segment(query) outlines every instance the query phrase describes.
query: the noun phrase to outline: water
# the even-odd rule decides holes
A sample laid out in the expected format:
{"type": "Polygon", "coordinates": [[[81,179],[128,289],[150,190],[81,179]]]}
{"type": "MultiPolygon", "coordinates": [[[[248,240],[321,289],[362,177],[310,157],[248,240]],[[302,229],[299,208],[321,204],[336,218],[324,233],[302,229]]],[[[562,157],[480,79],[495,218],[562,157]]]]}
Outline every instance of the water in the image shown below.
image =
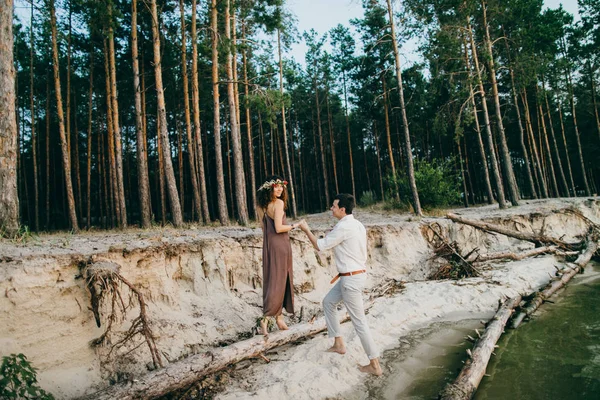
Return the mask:
{"type": "MultiPolygon", "coordinates": [[[[545,303],[531,321],[523,323],[517,330],[507,330],[500,340],[486,372],[490,377],[484,377],[474,398],[478,400],[499,399],[522,400],[541,400],[600,399],[600,264],[591,263],[584,274],[576,276],[558,296],[550,298],[554,303],[545,303]]],[[[468,320],[457,323],[438,324],[418,332],[403,341],[400,347],[385,353],[384,358],[395,360],[387,363],[388,372],[383,379],[371,381],[367,398],[374,399],[422,400],[434,399],[447,383],[455,379],[463,365],[466,355],[465,350],[473,345],[463,339],[468,334],[472,336],[475,328],[482,329],[477,320],[468,320]]]]}
{"type": "Polygon", "coordinates": [[[573,282],[557,297],[553,298],[554,304],[546,303],[532,321],[521,325],[518,329],[507,331],[498,342],[499,347],[486,370],[490,377],[484,377],[475,396],[476,400],[509,398],[514,399],[542,400],[551,399],[600,399],[600,281],[598,277],[600,266],[596,264],[588,268],[585,274],[577,276],[573,282]]]}

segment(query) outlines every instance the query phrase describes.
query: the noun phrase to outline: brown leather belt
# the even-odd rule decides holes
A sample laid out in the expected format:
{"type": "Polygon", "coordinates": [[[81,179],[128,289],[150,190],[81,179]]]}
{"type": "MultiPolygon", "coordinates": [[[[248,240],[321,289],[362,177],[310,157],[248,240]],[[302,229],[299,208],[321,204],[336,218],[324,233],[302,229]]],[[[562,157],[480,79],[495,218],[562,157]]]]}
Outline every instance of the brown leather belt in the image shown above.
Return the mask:
{"type": "Polygon", "coordinates": [[[341,276],[350,276],[359,274],[364,273],[367,271],[365,270],[356,270],[358,271],[354,271],[345,273],[340,273],[333,278],[330,283],[331,284],[335,283],[341,276]]]}

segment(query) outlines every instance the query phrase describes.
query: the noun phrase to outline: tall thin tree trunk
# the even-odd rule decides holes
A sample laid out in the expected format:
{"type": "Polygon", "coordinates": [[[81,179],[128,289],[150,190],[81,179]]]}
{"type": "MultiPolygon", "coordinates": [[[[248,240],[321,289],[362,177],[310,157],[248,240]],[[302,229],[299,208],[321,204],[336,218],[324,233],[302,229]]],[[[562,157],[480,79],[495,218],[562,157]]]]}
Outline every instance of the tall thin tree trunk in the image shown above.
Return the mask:
{"type": "Polygon", "coordinates": [[[350,129],[348,111],[347,89],[346,84],[346,74],[344,70],[342,74],[343,78],[343,82],[344,98],[345,105],[344,109],[346,124],[346,128],[348,147],[349,160],[350,164],[350,169],[352,185],[352,193],[356,200],[356,189],[354,172],[354,168],[352,147],[350,129]]]}
{"type": "Polygon", "coordinates": [[[391,36],[395,60],[395,65],[398,88],[403,125],[404,129],[405,145],[407,161],[407,166],[409,182],[413,198],[413,206],[415,214],[419,216],[423,215],[420,203],[419,196],[416,184],[414,169],[412,154],[412,147],[410,141],[410,135],[408,121],[406,113],[402,80],[400,59],[395,30],[395,25],[391,3],[391,0],[387,0],[388,13],[391,31],[391,36]]]}
{"type": "Polygon", "coordinates": [[[461,143],[460,145],[461,140],[459,136],[456,137],[456,142],[458,150],[459,156],[460,168],[463,190],[463,203],[465,207],[469,207],[467,183],[466,183],[463,159],[461,147],[461,143]]]}
{"type": "Polygon", "coordinates": [[[552,139],[554,152],[558,167],[558,171],[560,175],[561,184],[565,190],[564,192],[568,198],[569,194],[569,190],[563,168],[558,148],[551,111],[549,104],[547,90],[546,92],[545,82],[542,78],[542,87],[544,94],[546,108],[548,115],[548,121],[550,128],[551,137],[552,139]]]}
{"type": "Polygon", "coordinates": [[[594,112],[597,130],[598,132],[599,138],[600,140],[600,119],[597,102],[596,91],[596,86],[594,76],[594,72],[591,67],[590,63],[589,62],[587,63],[590,76],[591,89],[592,97],[594,108],[594,112]]]}
{"type": "Polygon", "coordinates": [[[36,117],[34,98],[34,49],[35,45],[34,40],[34,32],[33,28],[34,22],[34,5],[32,1],[31,7],[30,38],[30,90],[31,134],[32,151],[33,171],[34,197],[34,228],[36,231],[40,231],[39,218],[39,202],[38,179],[38,172],[36,124],[36,117]]]}
{"type": "Polygon", "coordinates": [[[145,229],[150,228],[152,215],[150,204],[150,199],[148,170],[147,149],[144,120],[145,120],[144,114],[145,108],[142,101],[142,91],[140,85],[140,76],[138,56],[137,23],[137,0],[132,0],[132,26],[131,31],[132,47],[133,80],[135,95],[135,111],[136,133],[138,181],[138,193],[140,205],[141,219],[141,226],[145,229]]]}
{"type": "MultiPolygon", "coordinates": [[[[227,85],[231,134],[235,183],[235,188],[234,188],[238,218],[239,224],[248,225],[248,218],[245,177],[244,172],[244,166],[242,154],[241,138],[238,121],[238,116],[234,86],[233,61],[233,52],[232,47],[236,47],[234,42],[228,50],[227,55],[226,71],[228,81],[227,85]]],[[[231,41],[231,29],[230,0],[226,0],[225,13],[225,30],[227,39],[231,41]]]]}
{"type": "MultiPolygon", "coordinates": [[[[184,4],[183,0],[179,0],[181,19],[182,42],[181,47],[182,68],[183,82],[183,97],[185,116],[185,127],[186,131],[188,156],[193,194],[193,208],[197,214],[200,221],[202,221],[201,199],[196,170],[196,165],[194,145],[192,138],[192,132],[190,111],[189,102],[189,88],[187,72],[187,59],[186,32],[185,19],[184,4]]],[[[183,170],[179,172],[183,176],[183,170]]],[[[183,185],[181,188],[183,192],[183,185]]]]}
{"type": "Polygon", "coordinates": [[[104,48],[105,80],[107,111],[107,160],[109,164],[108,172],[109,180],[108,179],[110,197],[111,211],[111,227],[114,226],[115,217],[119,222],[121,214],[119,208],[121,203],[118,200],[116,173],[116,167],[114,139],[114,125],[112,120],[114,115],[112,108],[113,107],[111,94],[112,88],[110,74],[110,65],[108,51],[107,39],[105,38],[103,42],[104,48]]]}
{"type": "Polygon", "coordinates": [[[327,168],[325,158],[325,151],[323,142],[320,111],[319,92],[317,82],[317,61],[315,57],[314,64],[314,73],[313,82],[315,91],[315,95],[317,119],[317,130],[319,142],[320,150],[321,165],[323,177],[323,185],[325,192],[325,196],[326,208],[330,205],[329,187],[328,176],[327,168]]]}
{"type": "Polygon", "coordinates": [[[182,146],[183,148],[182,132],[181,127],[179,122],[176,123],[177,129],[177,141],[178,163],[179,190],[179,196],[180,202],[182,209],[182,213],[185,209],[184,194],[184,176],[183,159],[183,155],[182,146]]]}
{"type": "MultiPolygon", "coordinates": [[[[469,80],[469,90],[474,119],[478,142],[478,146],[482,162],[482,166],[484,173],[484,179],[487,195],[487,200],[489,204],[494,204],[494,195],[492,189],[486,155],[484,145],[482,138],[477,106],[475,99],[475,94],[471,83],[469,80]]],[[[465,55],[465,62],[468,74],[471,75],[471,67],[468,53],[468,49],[466,39],[463,39],[463,44],[465,55]]]]}
{"type": "Polygon", "coordinates": [[[393,178],[394,186],[394,197],[399,198],[399,191],[397,178],[396,173],[396,169],[394,160],[392,144],[391,139],[391,133],[389,119],[388,104],[388,100],[387,89],[384,75],[381,77],[383,88],[384,114],[385,118],[386,138],[388,154],[390,159],[390,164],[393,178]]]}
{"type": "Polygon", "coordinates": [[[490,155],[489,158],[496,185],[497,198],[500,208],[506,208],[507,207],[505,198],[504,189],[497,160],[496,154],[487,105],[487,96],[483,85],[482,74],[479,64],[479,62],[471,25],[469,19],[467,19],[467,28],[471,47],[472,57],[474,63],[477,81],[481,98],[482,107],[487,138],[490,155]]]}
{"type": "Polygon", "coordinates": [[[218,14],[217,5],[217,0],[211,0],[211,27],[212,49],[212,79],[213,93],[214,115],[214,126],[213,130],[215,145],[214,149],[216,166],[217,189],[218,211],[219,217],[221,224],[225,225],[229,223],[229,218],[227,208],[223,170],[221,142],[220,108],[219,93],[218,70],[219,65],[218,54],[218,27],[217,18],[218,14]]]}
{"type": "MultiPolygon", "coordinates": [[[[544,142],[546,149],[549,164],[550,168],[549,172],[553,189],[556,197],[560,197],[560,194],[558,188],[554,166],[554,162],[553,162],[551,153],[545,121],[543,110],[541,103],[538,100],[538,107],[542,128],[544,142]]],[[[539,94],[538,97],[539,100],[539,94]]]]}
{"type": "Polygon", "coordinates": [[[483,15],[483,22],[485,33],[485,41],[487,48],[487,53],[489,70],[489,74],[491,81],[492,92],[495,106],[497,127],[498,127],[499,145],[501,152],[501,157],[508,185],[508,190],[511,202],[513,206],[519,206],[518,202],[520,198],[516,180],[513,169],[502,120],[502,111],[501,111],[496,74],[494,57],[487,19],[487,6],[485,0],[481,0],[483,15]]]}
{"type": "Polygon", "coordinates": [[[48,76],[46,87],[46,105],[45,109],[46,129],[45,141],[46,143],[45,150],[46,172],[46,199],[45,203],[46,207],[46,217],[45,226],[46,230],[50,230],[50,117],[49,119],[50,111],[50,77],[48,76]]]}
{"type": "Polygon", "coordinates": [[[377,124],[375,120],[373,123],[373,134],[376,152],[376,157],[379,175],[381,201],[385,201],[384,189],[383,184],[383,177],[381,165],[381,158],[380,154],[377,124]]]}
{"type": "Polygon", "coordinates": [[[279,68],[279,88],[282,99],[281,107],[282,121],[282,132],[284,140],[285,166],[287,167],[286,174],[289,181],[289,189],[292,206],[292,215],[295,219],[297,215],[297,208],[295,192],[295,188],[293,180],[293,175],[290,162],[288,141],[287,136],[287,127],[285,105],[283,101],[283,70],[281,46],[281,32],[279,28],[277,30],[278,46],[279,68]]]}
{"type": "Polygon", "coordinates": [[[567,75],[568,91],[569,99],[571,106],[572,115],[575,134],[578,152],[585,192],[587,196],[591,196],[591,191],[588,182],[583,156],[581,143],[579,130],[577,120],[576,108],[574,98],[573,87],[571,75],[570,67],[567,67],[567,75]]]}
{"type": "Polygon", "coordinates": [[[178,195],[171,157],[170,144],[168,134],[162,74],[159,29],[159,24],[156,0],[151,0],[152,23],[153,41],[156,91],[157,91],[157,103],[158,111],[157,120],[160,120],[160,127],[159,134],[161,137],[161,143],[164,163],[165,173],[173,222],[176,227],[182,226],[183,222],[181,207],[179,202],[178,195]]]}
{"type": "Polygon", "coordinates": [[[573,196],[577,197],[576,188],[574,182],[572,171],[568,146],[567,147],[566,135],[563,116],[562,111],[562,104],[559,98],[558,101],[558,105],[559,117],[561,124],[561,130],[563,142],[565,150],[565,155],[566,157],[569,176],[569,180],[571,185],[571,191],[573,196]]]}
{"type": "MultiPolygon", "coordinates": [[[[250,170],[249,178],[250,184],[251,202],[252,206],[250,209],[250,215],[254,215],[254,207],[256,204],[256,181],[254,157],[254,149],[252,137],[252,121],[250,112],[249,93],[249,84],[247,71],[248,61],[246,46],[244,47],[242,53],[243,60],[244,86],[245,115],[246,121],[247,144],[248,148],[248,158],[250,170]]],[[[242,25],[242,37],[245,44],[246,41],[245,24],[242,25]]],[[[291,187],[292,192],[294,190],[293,183],[291,187]]]]}
{"type": "Polygon", "coordinates": [[[334,182],[336,190],[336,193],[339,193],[338,177],[337,166],[336,153],[334,136],[332,116],[329,99],[329,88],[327,85],[325,94],[326,98],[326,103],[328,118],[328,129],[330,142],[330,146],[332,158],[333,174],[334,178],[334,182]]]}
{"type": "Polygon", "coordinates": [[[529,134],[529,138],[530,144],[532,151],[532,157],[534,161],[534,169],[539,185],[541,189],[541,197],[546,198],[548,197],[548,191],[546,181],[542,172],[541,166],[541,162],[533,132],[531,117],[528,101],[526,89],[523,89],[522,97],[522,101],[524,105],[524,109],[526,122],[526,127],[529,134]]]}
{"type": "MultiPolygon", "coordinates": [[[[13,50],[14,46],[13,29],[13,0],[7,0],[0,8],[0,47],[3,53],[0,59],[0,102],[3,108],[0,114],[0,189],[0,228],[5,231],[8,236],[14,235],[19,230],[19,204],[17,175],[18,137],[15,101],[17,97],[15,87],[16,74],[14,66],[13,50]]],[[[56,30],[54,21],[53,30],[53,39],[55,40],[56,30]]],[[[52,15],[54,15],[53,2],[51,2],[52,8],[52,15]]]]}
{"type": "Polygon", "coordinates": [[[116,70],[115,51],[112,8],[114,5],[109,5],[109,28],[108,33],[109,55],[109,59],[111,86],[111,98],[113,117],[112,119],[114,128],[113,128],[115,152],[116,170],[117,198],[119,203],[120,221],[120,225],[123,229],[127,227],[127,217],[123,174],[123,165],[122,144],[119,120],[119,111],[117,95],[116,70]]]}
{"type": "Polygon", "coordinates": [[[195,161],[197,161],[198,171],[197,175],[199,192],[201,200],[202,220],[206,223],[210,222],[210,216],[208,204],[208,198],[206,186],[206,179],[204,165],[204,152],[202,139],[200,122],[199,93],[198,61],[197,38],[196,30],[197,20],[197,9],[196,0],[192,0],[192,19],[191,30],[192,52],[192,96],[194,127],[194,136],[196,143],[195,161]]]}
{"type": "Polygon", "coordinates": [[[93,81],[94,51],[91,47],[90,54],[89,90],[88,99],[88,116],[87,139],[87,167],[86,176],[87,180],[86,185],[86,215],[87,229],[91,229],[91,184],[92,140],[92,128],[93,106],[93,94],[94,90],[93,81]]]}
{"type": "Polygon", "coordinates": [[[59,123],[59,132],[61,144],[63,166],[64,172],[66,192],[68,205],[68,210],[71,229],[75,232],[79,231],[77,217],[75,211],[76,210],[71,179],[71,168],[65,130],[60,80],[57,35],[56,20],[54,4],[54,0],[50,0],[51,27],[52,35],[53,59],[53,67],[55,87],[55,92],[57,103],[57,111],[59,123]]]}

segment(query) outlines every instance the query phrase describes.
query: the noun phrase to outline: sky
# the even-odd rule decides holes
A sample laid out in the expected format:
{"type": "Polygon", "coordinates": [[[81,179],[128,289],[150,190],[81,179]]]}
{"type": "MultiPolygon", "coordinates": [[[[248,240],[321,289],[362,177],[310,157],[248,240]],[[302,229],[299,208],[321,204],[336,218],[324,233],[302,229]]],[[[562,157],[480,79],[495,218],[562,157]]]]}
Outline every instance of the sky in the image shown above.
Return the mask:
{"type": "MultiPolygon", "coordinates": [[[[321,35],[328,31],[339,24],[350,26],[349,21],[354,18],[359,18],[363,16],[362,0],[288,0],[287,5],[289,9],[297,18],[297,28],[300,33],[314,29],[321,35]]],[[[577,0],[544,0],[545,7],[550,8],[558,8],[561,3],[564,9],[577,17],[577,0]]],[[[403,60],[401,62],[408,66],[419,58],[416,52],[414,43],[408,43],[401,51],[403,60]]],[[[304,64],[304,58],[307,48],[304,43],[295,43],[288,55],[293,57],[296,61],[304,64]]],[[[393,0],[397,7],[399,2],[393,0]]]]}

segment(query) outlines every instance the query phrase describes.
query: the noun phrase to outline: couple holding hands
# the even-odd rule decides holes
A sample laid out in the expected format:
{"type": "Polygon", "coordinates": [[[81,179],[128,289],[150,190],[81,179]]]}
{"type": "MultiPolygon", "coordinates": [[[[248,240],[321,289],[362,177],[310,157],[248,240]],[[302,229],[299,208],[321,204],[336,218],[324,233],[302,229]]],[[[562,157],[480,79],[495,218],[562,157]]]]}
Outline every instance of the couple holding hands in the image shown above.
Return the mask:
{"type": "Polygon", "coordinates": [[[337,307],[340,302],[344,303],[363,347],[370,361],[367,365],[359,367],[361,371],[375,375],[381,375],[382,371],[378,360],[379,354],[371,335],[364,312],[362,292],[366,278],[367,240],[365,227],[351,215],[355,204],[355,198],[349,194],[338,194],[334,199],[331,208],[332,214],[339,222],[324,238],[316,239],[305,219],[288,226],[285,214],[287,203],[287,182],[278,176],[271,176],[260,187],[257,194],[258,216],[262,222],[263,236],[263,315],[260,331],[265,336],[268,332],[266,317],[274,316],[279,330],[288,329],[282,315],[283,307],[290,313],[294,313],[294,305],[292,251],[288,232],[298,227],[305,233],[315,249],[321,251],[332,249],[338,273],[330,283],[336,283],[323,300],[324,311],[329,337],[334,338],[333,346],[326,351],[341,354],[347,352],[341,333],[337,307]]]}

